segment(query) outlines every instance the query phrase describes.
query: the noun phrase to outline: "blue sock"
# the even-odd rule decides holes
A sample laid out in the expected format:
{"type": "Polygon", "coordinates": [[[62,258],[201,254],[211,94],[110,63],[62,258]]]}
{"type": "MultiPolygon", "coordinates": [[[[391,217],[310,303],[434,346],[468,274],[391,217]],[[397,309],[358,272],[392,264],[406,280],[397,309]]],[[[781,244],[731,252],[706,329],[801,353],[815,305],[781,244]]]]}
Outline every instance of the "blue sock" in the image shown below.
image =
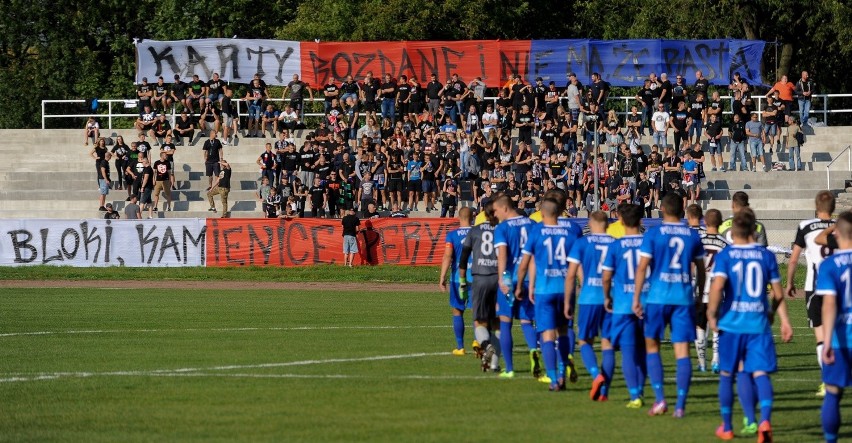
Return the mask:
{"type": "Polygon", "coordinates": [[[598,365],[596,355],[593,348],[590,344],[586,343],[580,346],[581,357],[585,366],[587,370],[590,374],[592,379],[596,378],[600,371],[598,365]]]}
{"type": "Polygon", "coordinates": [[[654,353],[648,353],[646,358],[647,362],[647,372],[651,382],[651,385],[655,394],[655,402],[665,401],[664,391],[663,387],[664,375],[661,357],[658,352],[654,353]]]}
{"type": "Polygon", "coordinates": [[[553,384],[558,380],[557,371],[555,341],[544,341],[542,344],[542,355],[548,376],[551,380],[553,384]]]}
{"type": "Polygon", "coordinates": [[[568,363],[568,359],[570,354],[569,350],[570,346],[569,342],[569,338],[565,336],[560,336],[558,342],[559,371],[559,375],[563,377],[565,376],[565,367],[568,363]]]}
{"type": "Polygon", "coordinates": [[[456,349],[464,349],[464,334],[465,328],[463,316],[459,315],[458,316],[454,315],[453,318],[453,328],[456,340],[456,349]]]}
{"type": "Polygon", "coordinates": [[[676,366],[676,380],[677,392],[676,409],[685,409],[687,396],[690,388],[692,375],[692,368],[690,360],[687,356],[686,358],[677,359],[676,366]]]}
{"type": "Polygon", "coordinates": [[[538,337],[534,327],[531,323],[521,323],[521,328],[526,342],[529,350],[533,350],[538,349],[538,337]]]}
{"type": "Polygon", "coordinates": [[[621,347],[622,361],[622,370],[631,401],[639,398],[639,390],[636,383],[637,381],[637,366],[635,360],[635,346],[631,345],[621,347]]]}
{"type": "Polygon", "coordinates": [[[755,395],[753,387],[753,383],[751,373],[743,372],[738,372],[736,379],[738,396],[743,412],[748,424],[756,423],[755,412],[755,395]]]}
{"type": "Polygon", "coordinates": [[[723,422],[723,427],[725,431],[732,431],[733,426],[732,421],[733,391],[733,380],[731,375],[720,375],[718,393],[721,414],[723,422]]]}
{"type": "Polygon", "coordinates": [[[837,441],[841,418],[840,413],[839,404],[842,397],[842,393],[834,394],[828,391],[826,391],[821,413],[822,419],[822,424],[825,441],[828,443],[833,443],[837,441]]]}
{"type": "Polygon", "coordinates": [[[500,339],[501,349],[505,363],[505,371],[509,372],[513,372],[513,358],[512,353],[513,345],[512,330],[511,332],[512,322],[504,322],[500,321],[500,328],[501,335],[500,339]]]}
{"type": "Polygon", "coordinates": [[[568,351],[569,355],[573,355],[575,352],[576,341],[576,337],[575,332],[573,328],[573,322],[569,321],[569,324],[566,336],[567,338],[568,351]]]}
{"type": "Polygon", "coordinates": [[[774,396],[772,383],[768,375],[764,374],[754,379],[760,404],[761,422],[766,421],[771,423],[771,415],[774,396]]]}
{"type": "Polygon", "coordinates": [[[602,395],[607,396],[608,394],[608,389],[611,383],[614,374],[615,366],[615,353],[613,349],[606,350],[602,350],[602,363],[601,368],[605,378],[607,379],[601,391],[602,395]]]}
{"type": "Polygon", "coordinates": [[[636,365],[636,385],[639,391],[640,397],[644,397],[644,388],[647,381],[647,356],[644,347],[636,349],[635,357],[636,365]]]}

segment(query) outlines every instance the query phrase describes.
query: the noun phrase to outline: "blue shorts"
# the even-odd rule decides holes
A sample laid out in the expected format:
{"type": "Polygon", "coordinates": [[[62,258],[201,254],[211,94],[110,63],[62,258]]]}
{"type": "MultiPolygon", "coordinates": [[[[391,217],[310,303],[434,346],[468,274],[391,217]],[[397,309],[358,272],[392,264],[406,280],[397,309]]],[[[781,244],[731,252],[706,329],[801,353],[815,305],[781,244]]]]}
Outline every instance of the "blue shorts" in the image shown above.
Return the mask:
{"type": "Polygon", "coordinates": [[[618,348],[621,346],[634,346],[638,344],[645,344],[641,342],[642,332],[642,321],[633,314],[611,314],[610,330],[610,340],[614,348],[618,348]]]}
{"type": "MultiPolygon", "coordinates": [[[[533,321],[535,318],[535,307],[530,301],[527,294],[527,287],[525,284],[522,295],[523,299],[519,301],[515,299],[513,293],[508,297],[499,290],[497,296],[497,316],[504,316],[516,319],[533,321]],[[509,297],[511,297],[512,305],[509,305],[509,297]]],[[[516,287],[518,283],[513,283],[512,288],[516,287]]]]}
{"type": "Polygon", "coordinates": [[[350,235],[344,235],[343,238],[343,254],[353,254],[358,253],[358,248],[357,241],[355,237],[350,235]]]}
{"type": "Polygon", "coordinates": [[[421,184],[423,193],[429,193],[436,192],[436,184],[434,180],[422,180],[421,184]]]}
{"type": "Polygon", "coordinates": [[[644,337],[659,340],[664,338],[666,325],[670,327],[671,337],[672,343],[677,343],[692,342],[696,339],[695,324],[695,310],[694,305],[668,305],[652,303],[647,303],[644,310],[644,337]]]}
{"type": "Polygon", "coordinates": [[[744,334],[721,331],[719,338],[719,367],[721,371],[732,374],[738,371],[740,362],[743,362],[743,371],[751,373],[759,371],[770,373],[777,372],[777,361],[774,341],[771,333],[757,334],[744,334]]]}
{"type": "Polygon", "coordinates": [[[98,183],[99,191],[100,195],[108,195],[109,191],[109,186],[106,181],[106,180],[102,179],[98,179],[98,183]]]}
{"type": "Polygon", "coordinates": [[[564,294],[559,293],[557,294],[537,294],[535,297],[535,302],[534,306],[536,323],[536,330],[539,332],[556,329],[567,325],[568,320],[564,317],[564,294]]]}
{"type": "Polygon", "coordinates": [[[611,314],[607,313],[603,305],[591,304],[579,304],[579,312],[577,338],[581,339],[585,341],[589,341],[600,335],[601,338],[610,339],[611,318],[611,314]]]}
{"type": "Polygon", "coordinates": [[[840,387],[840,388],[852,386],[852,349],[846,348],[833,348],[835,356],[835,361],[832,365],[827,364],[823,364],[822,373],[822,380],[825,384],[840,387]]]}
{"type": "Polygon", "coordinates": [[[224,98],[224,94],[218,94],[212,93],[214,94],[209,94],[207,97],[208,100],[212,101],[216,101],[221,100],[224,98]]]}
{"type": "Polygon", "coordinates": [[[773,136],[777,135],[778,131],[778,125],[776,124],[765,124],[764,129],[764,134],[767,136],[773,136]]]}
{"type": "MultiPolygon", "coordinates": [[[[471,306],[471,297],[469,296],[466,302],[461,300],[459,290],[459,282],[450,280],[448,283],[449,287],[449,303],[452,308],[457,309],[461,311],[465,310],[471,306]]],[[[472,282],[470,279],[468,282],[468,287],[469,289],[472,282]]]]}

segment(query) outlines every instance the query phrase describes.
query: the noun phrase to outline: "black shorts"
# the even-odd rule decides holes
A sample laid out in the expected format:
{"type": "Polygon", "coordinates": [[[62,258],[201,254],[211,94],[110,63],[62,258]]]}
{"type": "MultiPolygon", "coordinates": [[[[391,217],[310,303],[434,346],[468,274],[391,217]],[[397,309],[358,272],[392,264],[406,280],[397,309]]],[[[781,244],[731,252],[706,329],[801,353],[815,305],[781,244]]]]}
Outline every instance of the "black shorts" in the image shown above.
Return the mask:
{"type": "Polygon", "coordinates": [[[141,191],[141,197],[139,201],[143,204],[150,204],[152,200],[151,199],[152,189],[150,189],[146,188],[141,191]]]}
{"type": "Polygon", "coordinates": [[[374,101],[370,102],[366,100],[363,104],[363,110],[366,112],[375,112],[376,110],[376,102],[374,101]]]}
{"type": "Polygon", "coordinates": [[[205,162],[205,166],[206,176],[210,177],[216,175],[217,175],[221,172],[220,165],[218,162],[213,163],[209,162],[205,162]]]}
{"type": "MultiPolygon", "coordinates": [[[[696,327],[706,331],[708,322],[707,315],[707,304],[702,301],[702,299],[698,299],[695,301],[696,321],[696,327]]],[[[703,294],[700,295],[703,297],[703,294]]]]}
{"type": "Polygon", "coordinates": [[[477,274],[469,286],[469,296],[471,297],[473,316],[474,320],[481,323],[489,323],[496,319],[496,300],[498,289],[498,278],[497,274],[489,275],[481,275],[477,274]]]}
{"type": "Polygon", "coordinates": [[[423,109],[423,103],[419,101],[413,101],[408,104],[408,112],[410,113],[419,114],[423,109]]]}
{"type": "Polygon", "coordinates": [[[301,99],[291,99],[290,103],[294,110],[296,111],[300,111],[303,107],[303,100],[301,99]]]}
{"type": "Polygon", "coordinates": [[[397,192],[403,192],[404,190],[403,182],[401,178],[390,178],[387,183],[387,191],[392,193],[397,192]]]}
{"type": "Polygon", "coordinates": [[[422,192],[422,184],[421,180],[416,180],[412,181],[408,181],[408,191],[411,192],[416,192],[414,193],[422,192]]]}
{"type": "Polygon", "coordinates": [[[815,295],[814,291],[806,291],[805,296],[806,305],[809,327],[813,328],[822,327],[822,305],[823,297],[820,295],[815,295]]]}

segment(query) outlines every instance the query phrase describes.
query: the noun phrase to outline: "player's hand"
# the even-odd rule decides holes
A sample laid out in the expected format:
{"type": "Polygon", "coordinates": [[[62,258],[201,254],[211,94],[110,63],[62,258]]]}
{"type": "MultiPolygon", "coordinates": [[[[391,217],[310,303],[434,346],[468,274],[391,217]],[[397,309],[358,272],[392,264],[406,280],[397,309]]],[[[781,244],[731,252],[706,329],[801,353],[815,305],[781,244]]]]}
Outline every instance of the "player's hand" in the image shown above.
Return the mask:
{"type": "Polygon", "coordinates": [[[609,313],[613,313],[613,301],[611,297],[605,297],[604,306],[605,310],[609,313]]]}
{"type": "Polygon", "coordinates": [[[443,292],[447,292],[447,285],[445,281],[441,280],[439,283],[439,287],[442,293],[443,292]]]}
{"type": "Polygon", "coordinates": [[[780,329],[781,335],[782,340],[786,343],[791,341],[793,337],[793,331],[791,325],[787,322],[782,322],[780,329]]]}
{"type": "Polygon", "coordinates": [[[566,302],[564,309],[564,314],[566,319],[571,320],[573,319],[573,309],[571,305],[567,303],[566,302]]]}
{"type": "Polygon", "coordinates": [[[786,287],[786,295],[791,298],[795,298],[796,296],[796,289],[794,285],[793,285],[791,281],[786,287]]]}
{"type": "Polygon", "coordinates": [[[534,306],[535,303],[535,296],[534,292],[531,287],[528,292],[528,297],[530,301],[534,306]]]}
{"type": "Polygon", "coordinates": [[[714,317],[712,317],[707,319],[708,323],[707,322],[708,329],[712,330],[717,333],[719,332],[717,319],[714,317]]]}
{"type": "Polygon", "coordinates": [[[824,364],[834,364],[835,360],[835,356],[834,351],[829,342],[826,342],[824,345],[822,359],[824,364]]]}
{"type": "Polygon", "coordinates": [[[499,287],[502,293],[505,294],[512,294],[511,289],[501,281],[499,284],[499,287]]]}
{"type": "Polygon", "coordinates": [[[634,302],[632,309],[634,314],[640,319],[644,319],[644,312],[640,302],[634,302]]]}
{"type": "Polygon", "coordinates": [[[522,300],[522,282],[519,282],[514,291],[514,295],[515,299],[519,301],[522,300]]]}

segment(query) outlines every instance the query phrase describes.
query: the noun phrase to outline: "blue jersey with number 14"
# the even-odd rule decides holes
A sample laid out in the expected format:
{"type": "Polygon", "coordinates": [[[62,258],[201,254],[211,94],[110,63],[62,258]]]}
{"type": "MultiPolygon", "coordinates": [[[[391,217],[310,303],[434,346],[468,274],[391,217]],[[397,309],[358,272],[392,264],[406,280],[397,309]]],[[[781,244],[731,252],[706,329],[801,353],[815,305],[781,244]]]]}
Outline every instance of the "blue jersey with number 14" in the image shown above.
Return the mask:
{"type": "Polygon", "coordinates": [[[582,269],[583,279],[582,288],[577,299],[578,304],[595,304],[602,305],[604,301],[602,278],[604,259],[611,244],[616,240],[607,234],[592,234],[583,237],[573,245],[568,258],[568,262],[579,264],[582,269]]]}
{"type": "Polygon", "coordinates": [[[770,306],[766,288],[769,283],[780,282],[780,277],[775,256],[760,244],[734,245],[725,248],[716,255],[712,276],[725,278],[724,298],[719,309],[718,328],[726,332],[745,334],[758,334],[771,333],[771,325],[768,315],[770,306]]]}
{"type": "Polygon", "coordinates": [[[647,303],[674,305],[692,305],[694,301],[694,285],[692,281],[691,265],[696,259],[704,260],[704,251],[698,231],[690,228],[682,223],[665,223],[661,225],[650,229],[645,233],[639,256],[651,258],[651,265],[650,284],[647,303]]]}
{"type": "Polygon", "coordinates": [[[534,290],[538,294],[564,294],[565,276],[568,268],[567,257],[572,245],[576,240],[576,234],[566,227],[536,224],[530,230],[528,239],[521,253],[534,256],[536,276],[534,290]]]}
{"type": "Polygon", "coordinates": [[[522,249],[528,238],[529,232],[534,224],[528,217],[518,216],[513,218],[507,219],[497,225],[494,231],[494,247],[506,246],[507,250],[507,255],[505,271],[511,275],[514,282],[517,282],[517,267],[522,257],[522,249]]]}
{"type": "Polygon", "coordinates": [[[852,250],[838,250],[833,255],[826,257],[819,267],[817,280],[816,293],[818,295],[835,297],[837,309],[834,332],[831,338],[833,347],[847,349],[852,348],[852,250]]]}
{"type": "MultiPolygon", "coordinates": [[[[445,243],[453,246],[453,260],[450,267],[451,271],[450,280],[452,282],[459,282],[459,276],[458,271],[462,250],[462,245],[465,238],[470,230],[470,227],[460,227],[447,233],[445,243]]],[[[467,278],[468,282],[472,281],[471,264],[472,260],[468,260],[467,268],[467,278]]]]}
{"type": "MultiPolygon", "coordinates": [[[[643,240],[641,235],[629,235],[617,239],[609,248],[603,264],[604,270],[613,272],[611,291],[611,296],[613,300],[613,313],[623,315],[632,314],[632,307],[635,284],[635,273],[639,258],[639,250],[643,240]]],[[[641,297],[643,304],[650,284],[646,280],[641,297]]]]}

